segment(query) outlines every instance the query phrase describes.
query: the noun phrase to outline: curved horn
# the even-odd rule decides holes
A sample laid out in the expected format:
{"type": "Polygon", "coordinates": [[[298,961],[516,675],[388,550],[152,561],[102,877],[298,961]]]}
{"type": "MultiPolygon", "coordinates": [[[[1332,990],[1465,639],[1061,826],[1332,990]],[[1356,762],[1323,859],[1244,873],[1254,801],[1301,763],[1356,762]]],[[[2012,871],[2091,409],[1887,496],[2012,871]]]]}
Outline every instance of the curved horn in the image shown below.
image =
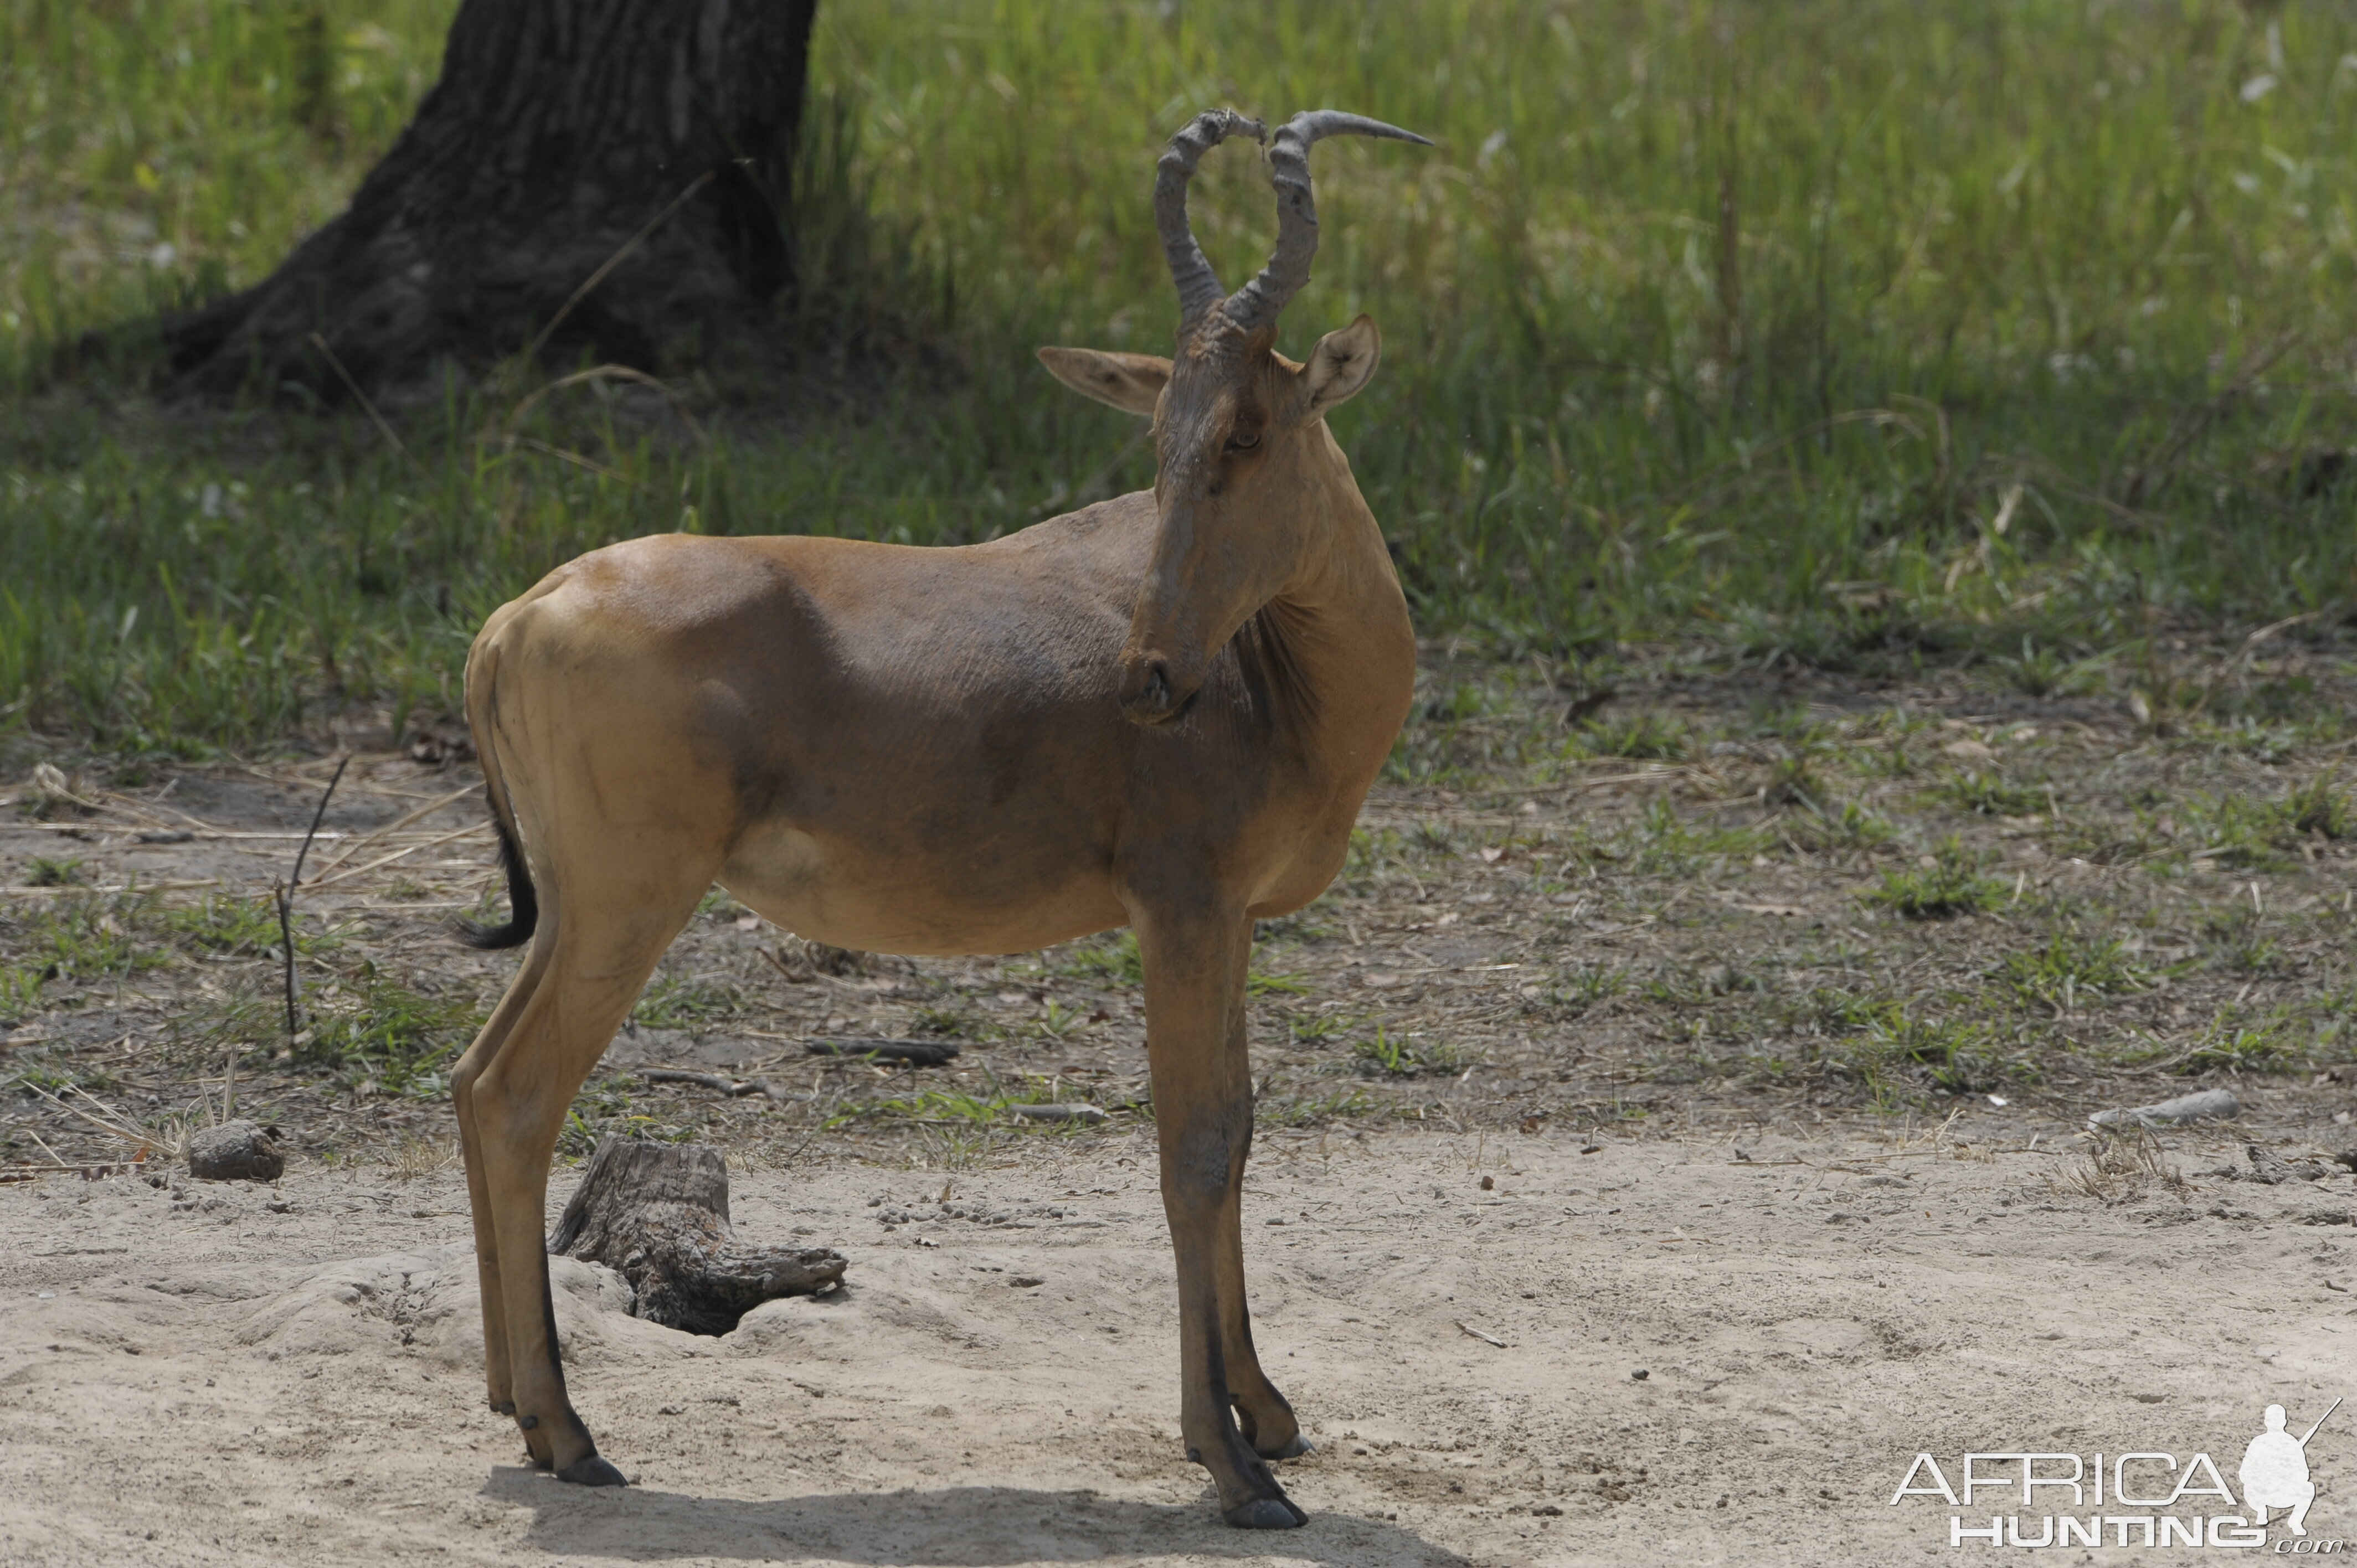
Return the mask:
{"type": "Polygon", "coordinates": [[[1201,156],[1231,135],[1243,135],[1258,143],[1266,140],[1265,125],[1226,108],[1203,112],[1172,137],[1169,146],[1158,160],[1155,196],[1157,226],[1180,300],[1182,330],[1195,324],[1224,298],[1225,292],[1192,234],[1187,209],[1188,186],[1201,156]]]}
{"type": "Polygon", "coordinates": [[[1281,310],[1309,279],[1310,263],[1318,246],[1318,224],[1308,163],[1308,150],[1316,141],[1337,134],[1360,134],[1431,145],[1429,139],[1360,115],[1331,110],[1301,113],[1277,129],[1268,144],[1268,157],[1278,199],[1279,237],[1268,264],[1228,302],[1225,312],[1232,322],[1247,330],[1273,327],[1281,310]]]}

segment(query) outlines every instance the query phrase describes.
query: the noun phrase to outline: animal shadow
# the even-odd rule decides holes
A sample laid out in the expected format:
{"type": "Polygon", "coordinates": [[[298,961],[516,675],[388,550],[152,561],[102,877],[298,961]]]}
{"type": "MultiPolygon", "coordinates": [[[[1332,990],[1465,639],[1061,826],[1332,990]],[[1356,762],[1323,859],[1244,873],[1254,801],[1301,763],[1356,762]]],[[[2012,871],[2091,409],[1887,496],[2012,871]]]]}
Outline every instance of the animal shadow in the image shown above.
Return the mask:
{"type": "Polygon", "coordinates": [[[1389,1522],[1314,1511],[1307,1528],[1285,1532],[1238,1531],[1222,1524],[1209,1498],[1178,1506],[1114,1499],[1090,1493],[993,1487],[798,1495],[761,1500],[699,1497],[641,1487],[603,1490],[569,1487],[523,1466],[493,1468],[480,1495],[536,1510],[528,1532],[534,1545],[557,1557],[651,1562],[684,1558],[840,1562],[889,1568],[998,1568],[1017,1563],[1130,1561],[1146,1554],[1240,1560],[1274,1556],[1340,1568],[1469,1568],[1469,1561],[1389,1522]]]}

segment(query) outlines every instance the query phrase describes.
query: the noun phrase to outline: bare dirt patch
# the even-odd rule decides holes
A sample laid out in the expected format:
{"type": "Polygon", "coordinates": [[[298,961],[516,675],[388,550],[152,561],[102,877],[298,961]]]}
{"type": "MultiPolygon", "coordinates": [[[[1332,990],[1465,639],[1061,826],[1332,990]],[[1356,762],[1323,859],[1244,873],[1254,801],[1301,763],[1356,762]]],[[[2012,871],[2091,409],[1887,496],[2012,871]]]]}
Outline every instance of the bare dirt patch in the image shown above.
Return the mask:
{"type": "MultiPolygon", "coordinates": [[[[1039,1144],[954,1176],[834,1159],[739,1176],[734,1211],[748,1234],[826,1237],[854,1260],[843,1291],[767,1305],[727,1337],[704,1339],[632,1319],[615,1275],[559,1260],[558,1317],[578,1402],[634,1487],[611,1497],[564,1487],[524,1467],[511,1423],[483,1410],[470,1240],[457,1176],[302,1165],[274,1188],[54,1178],[0,1190],[0,1450],[11,1497],[0,1557],[28,1565],[374,1561],[547,1562],[1608,1563],[1704,1561],[1846,1563],[1944,1558],[1948,1512],[1936,1499],[1887,1504],[1917,1451],[2204,1449],[2231,1469],[2266,1402],[2317,1412],[2342,1388],[2357,1328],[2351,1176],[2277,1189],[2191,1175],[2096,1197],[2073,1188],[2078,1149],[1853,1135],[1815,1139],[1298,1133],[1265,1137],[1244,1200],[1259,1341],[1320,1450],[1283,1468],[1313,1524],[1280,1538],[1226,1530],[1175,1431],[1175,1294],[1146,1137],[1039,1144]]],[[[2346,1533],[2355,1443],[2330,1429],[2314,1445],[2319,1535],[2346,1533]]],[[[2171,1134],[2162,1173],[2210,1169],[2234,1155],[2233,1140],[2171,1134]]]]}
{"type": "MultiPolygon", "coordinates": [[[[1600,674],[1430,658],[1414,725],[1331,894],[1263,930],[1254,979],[1262,1142],[1246,1202],[1264,1348],[1323,1447],[1287,1477],[1318,1524],[1277,1541],[1222,1530],[1176,1444],[1168,1251],[1157,1207],[1135,950],[1116,935],[1010,958],[922,961],[813,950],[714,893],[576,1105],[566,1157],[609,1132],[713,1140],[744,1159],[736,1218],[753,1240],[840,1246],[853,1260],[845,1292],[764,1308],[725,1340],[673,1336],[626,1316],[608,1279],[566,1268],[559,1306],[587,1414],[638,1487],[619,1499],[580,1496],[519,1469],[514,1434],[479,1408],[477,1313],[442,1077],[513,964],[458,949],[447,922],[499,908],[490,840],[464,765],[369,754],[353,762],[296,898],[304,1031],[286,1037],[271,884],[286,875],[330,764],[166,769],[59,757],[16,771],[0,855],[0,1166],[26,1179],[0,1186],[0,1463],[26,1509],[0,1520],[0,1559],[43,1563],[388,1555],[974,1563],[1202,1558],[1361,1563],[1884,1560],[1947,1548],[1945,1509],[1886,1500],[1916,1450],[2207,1448],[2229,1471],[2264,1402],[2320,1412],[2348,1361],[2354,1058],[2347,1028],[2357,817],[2341,780],[2352,682],[2330,647],[2188,651],[2126,695],[2027,694],[2022,672],[1938,671],[1911,685],[1705,668],[1629,653],[1599,709],[1600,674]],[[218,1117],[232,1058],[237,1113],[279,1127],[292,1164],[275,1188],[80,1177],[218,1117]],[[2244,1118],[2141,1144],[2089,1141],[2088,1112],[2230,1088],[2244,1118]],[[950,1066],[915,1069],[809,1056],[813,1037],[913,1037],[959,1047],[950,1066]],[[2211,1176],[2254,1144],[2309,1173],[2276,1186],[2211,1176]],[[1088,1101],[1103,1122],[1034,1123],[1015,1106],[1088,1101]],[[694,1069],[764,1093],[648,1079],[648,1066],[694,1069]]],[[[2343,1532],[2349,1445],[2329,1426],[2316,1446],[2322,1534],[2343,1532]]]]}

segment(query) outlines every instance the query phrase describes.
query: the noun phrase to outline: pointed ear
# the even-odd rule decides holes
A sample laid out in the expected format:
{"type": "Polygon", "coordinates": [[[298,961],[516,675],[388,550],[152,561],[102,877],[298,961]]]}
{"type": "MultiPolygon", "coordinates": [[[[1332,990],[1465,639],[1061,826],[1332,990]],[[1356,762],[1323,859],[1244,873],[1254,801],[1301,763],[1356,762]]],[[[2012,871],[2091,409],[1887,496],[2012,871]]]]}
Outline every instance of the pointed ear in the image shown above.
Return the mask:
{"type": "Polygon", "coordinates": [[[1316,347],[1302,374],[1308,400],[1307,416],[1318,417],[1359,392],[1372,379],[1380,360],[1381,342],[1379,331],[1371,317],[1362,314],[1349,326],[1326,335],[1316,347]]]}
{"type": "Polygon", "coordinates": [[[1126,412],[1151,416],[1171,373],[1172,362],[1168,359],[1150,355],[1062,347],[1042,347],[1037,350],[1039,359],[1060,381],[1082,394],[1126,412]]]}

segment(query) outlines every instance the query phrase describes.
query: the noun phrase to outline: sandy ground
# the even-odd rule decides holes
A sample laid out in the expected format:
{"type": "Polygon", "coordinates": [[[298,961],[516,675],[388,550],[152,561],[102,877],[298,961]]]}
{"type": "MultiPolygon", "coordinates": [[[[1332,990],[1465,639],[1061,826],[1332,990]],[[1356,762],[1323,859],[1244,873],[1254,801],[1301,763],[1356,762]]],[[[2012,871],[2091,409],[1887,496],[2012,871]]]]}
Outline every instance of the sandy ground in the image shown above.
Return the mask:
{"type": "MultiPolygon", "coordinates": [[[[1144,1137],[1030,1146],[985,1168],[947,1174],[836,1160],[736,1176],[739,1230],[841,1245],[853,1261],[842,1292],[764,1306],[725,1339],[698,1338],[639,1322],[615,1276],[562,1262],[558,1311],[577,1402],[631,1488],[584,1492],[530,1471],[511,1424],[482,1408],[478,1304],[459,1176],[296,1164],[278,1187],[59,1178],[0,1187],[0,1564],[641,1562],[985,1565],[1028,1563],[1858,1563],[1952,1559],[1948,1520],[2055,1510],[1891,1497],[1919,1450],[1954,1472],[1964,1451],[2209,1452],[2229,1481],[2269,1402],[2301,1427],[2357,1383],[2357,1177],[2266,1186],[2199,1175],[2237,1155],[2242,1135],[2171,1133],[2155,1170],[2084,1191],[2085,1144],[1967,1118],[1914,1142],[1872,1127],[1814,1140],[1322,1132],[1265,1136],[1247,1187],[1247,1241],[1263,1352],[1320,1449],[1282,1471],[1313,1523],[1284,1535],[1227,1530],[1177,1439],[1172,1270],[1144,1137]]],[[[2316,1540],[2357,1536],[2357,1418],[2336,1417],[2310,1444],[2316,1540]]],[[[2183,1551],[2108,1546],[2083,1561],[2181,1560],[2183,1551]]]]}

